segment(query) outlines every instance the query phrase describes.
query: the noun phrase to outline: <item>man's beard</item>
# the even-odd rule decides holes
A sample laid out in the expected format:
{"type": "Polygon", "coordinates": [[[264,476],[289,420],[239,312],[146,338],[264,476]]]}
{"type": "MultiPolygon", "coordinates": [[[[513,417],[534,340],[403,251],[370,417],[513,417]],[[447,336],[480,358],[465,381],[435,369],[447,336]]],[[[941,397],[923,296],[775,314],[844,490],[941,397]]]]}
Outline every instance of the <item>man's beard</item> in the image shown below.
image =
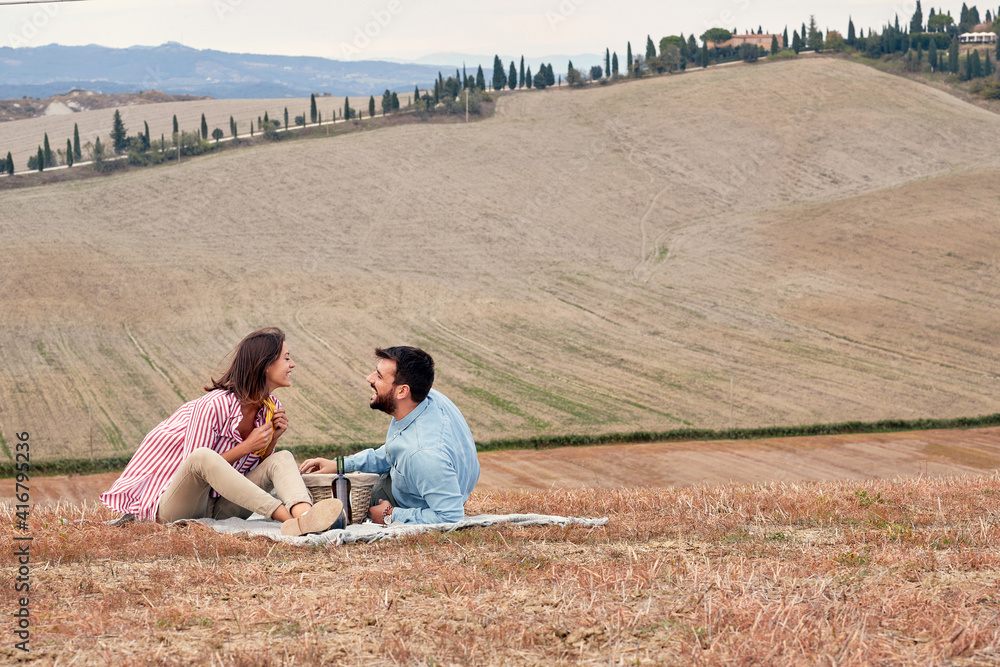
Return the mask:
{"type": "Polygon", "coordinates": [[[374,410],[380,410],[391,415],[395,412],[397,406],[397,402],[390,390],[387,394],[383,395],[376,392],[374,399],[370,403],[370,408],[374,410]]]}

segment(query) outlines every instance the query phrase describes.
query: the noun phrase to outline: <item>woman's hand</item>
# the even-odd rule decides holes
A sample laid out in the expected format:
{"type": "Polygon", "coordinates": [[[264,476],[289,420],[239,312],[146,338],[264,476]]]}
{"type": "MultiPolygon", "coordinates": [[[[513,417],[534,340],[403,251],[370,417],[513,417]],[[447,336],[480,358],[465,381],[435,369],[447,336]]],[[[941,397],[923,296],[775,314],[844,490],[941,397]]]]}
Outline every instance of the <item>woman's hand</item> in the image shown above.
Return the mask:
{"type": "Polygon", "coordinates": [[[322,458],[315,458],[304,461],[299,468],[300,473],[312,473],[333,474],[337,473],[336,462],[322,458]]]}
{"type": "Polygon", "coordinates": [[[288,422],[284,408],[279,408],[273,413],[272,422],[274,429],[274,434],[272,442],[276,442],[281,435],[288,429],[288,422]]]}
{"type": "MultiPolygon", "coordinates": [[[[274,432],[274,428],[272,423],[268,422],[252,430],[248,437],[243,440],[242,447],[244,452],[243,455],[255,452],[263,449],[274,432]]],[[[273,451],[273,439],[268,449],[273,451]]],[[[265,452],[262,458],[269,454],[271,452],[265,452]]]]}
{"type": "MultiPolygon", "coordinates": [[[[263,425],[252,430],[242,442],[222,453],[222,457],[227,463],[232,464],[236,461],[263,448],[274,431],[270,422],[263,425]]],[[[273,440],[265,452],[261,455],[261,459],[267,458],[273,450],[274,446],[273,440]]]]}

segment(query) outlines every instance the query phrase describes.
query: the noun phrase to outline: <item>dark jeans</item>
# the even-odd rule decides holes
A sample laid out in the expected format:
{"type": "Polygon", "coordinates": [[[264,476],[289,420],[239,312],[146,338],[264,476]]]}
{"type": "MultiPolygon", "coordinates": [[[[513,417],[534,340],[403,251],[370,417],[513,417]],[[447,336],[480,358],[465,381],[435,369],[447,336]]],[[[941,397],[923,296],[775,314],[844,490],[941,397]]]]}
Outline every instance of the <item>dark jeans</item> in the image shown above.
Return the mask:
{"type": "Polygon", "coordinates": [[[381,500],[387,500],[393,507],[398,506],[392,494],[391,475],[387,473],[380,476],[378,480],[373,487],[371,496],[370,505],[374,506],[378,505],[381,500]]]}

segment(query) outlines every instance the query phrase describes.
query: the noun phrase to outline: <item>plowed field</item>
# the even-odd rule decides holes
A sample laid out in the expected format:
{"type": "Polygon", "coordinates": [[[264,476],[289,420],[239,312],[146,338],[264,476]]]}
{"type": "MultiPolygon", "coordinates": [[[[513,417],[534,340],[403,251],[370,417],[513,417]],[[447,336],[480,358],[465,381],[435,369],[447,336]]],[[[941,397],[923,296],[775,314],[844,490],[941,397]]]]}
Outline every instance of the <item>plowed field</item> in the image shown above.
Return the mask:
{"type": "Polygon", "coordinates": [[[88,456],[92,422],[95,455],[132,452],[149,429],[202,389],[240,337],[263,325],[282,326],[296,363],[292,388],[279,393],[292,421],[286,444],[378,442],[385,417],[368,409],[366,383],[375,345],[414,344],[427,348],[438,362],[437,386],[460,406],[479,440],[547,435],[786,425],[896,418],[971,416],[996,412],[1000,403],[1000,263],[996,248],[996,186],[1000,165],[1000,117],[929,88],[844,61],[820,58],[649,79],[615,86],[525,92],[500,98],[495,118],[473,124],[413,124],[344,136],[265,145],[102,178],[6,192],[0,226],[6,250],[0,274],[0,433],[9,445],[15,432],[30,431],[34,457],[88,456]]]}

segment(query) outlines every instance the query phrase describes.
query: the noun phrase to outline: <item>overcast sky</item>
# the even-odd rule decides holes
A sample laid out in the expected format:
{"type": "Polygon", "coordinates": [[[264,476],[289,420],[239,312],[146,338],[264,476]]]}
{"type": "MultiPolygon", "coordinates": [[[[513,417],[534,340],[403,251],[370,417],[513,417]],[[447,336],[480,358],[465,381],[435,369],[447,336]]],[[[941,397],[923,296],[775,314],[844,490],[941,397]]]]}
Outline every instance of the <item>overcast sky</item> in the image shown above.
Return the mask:
{"type": "MultiPolygon", "coordinates": [[[[897,15],[908,24],[916,3],[869,0],[706,0],[699,3],[656,0],[318,0],[279,2],[272,0],[90,0],[32,5],[4,5],[14,0],[0,0],[0,46],[39,46],[52,43],[68,45],[96,44],[113,47],[154,46],[171,40],[199,49],[209,48],[233,52],[318,56],[336,59],[409,59],[440,52],[537,56],[602,52],[606,46],[623,55],[629,39],[635,49],[643,48],[647,33],[657,42],[661,36],[682,33],[699,35],[710,26],[780,32],[787,25],[790,32],[814,15],[820,28],[845,31],[850,15],[858,28],[879,27],[897,15]]],[[[961,5],[935,5],[957,18],[961,5]]],[[[985,4],[979,7],[982,14],[997,7],[985,4]]],[[[924,20],[932,4],[924,2],[924,20]]]]}

